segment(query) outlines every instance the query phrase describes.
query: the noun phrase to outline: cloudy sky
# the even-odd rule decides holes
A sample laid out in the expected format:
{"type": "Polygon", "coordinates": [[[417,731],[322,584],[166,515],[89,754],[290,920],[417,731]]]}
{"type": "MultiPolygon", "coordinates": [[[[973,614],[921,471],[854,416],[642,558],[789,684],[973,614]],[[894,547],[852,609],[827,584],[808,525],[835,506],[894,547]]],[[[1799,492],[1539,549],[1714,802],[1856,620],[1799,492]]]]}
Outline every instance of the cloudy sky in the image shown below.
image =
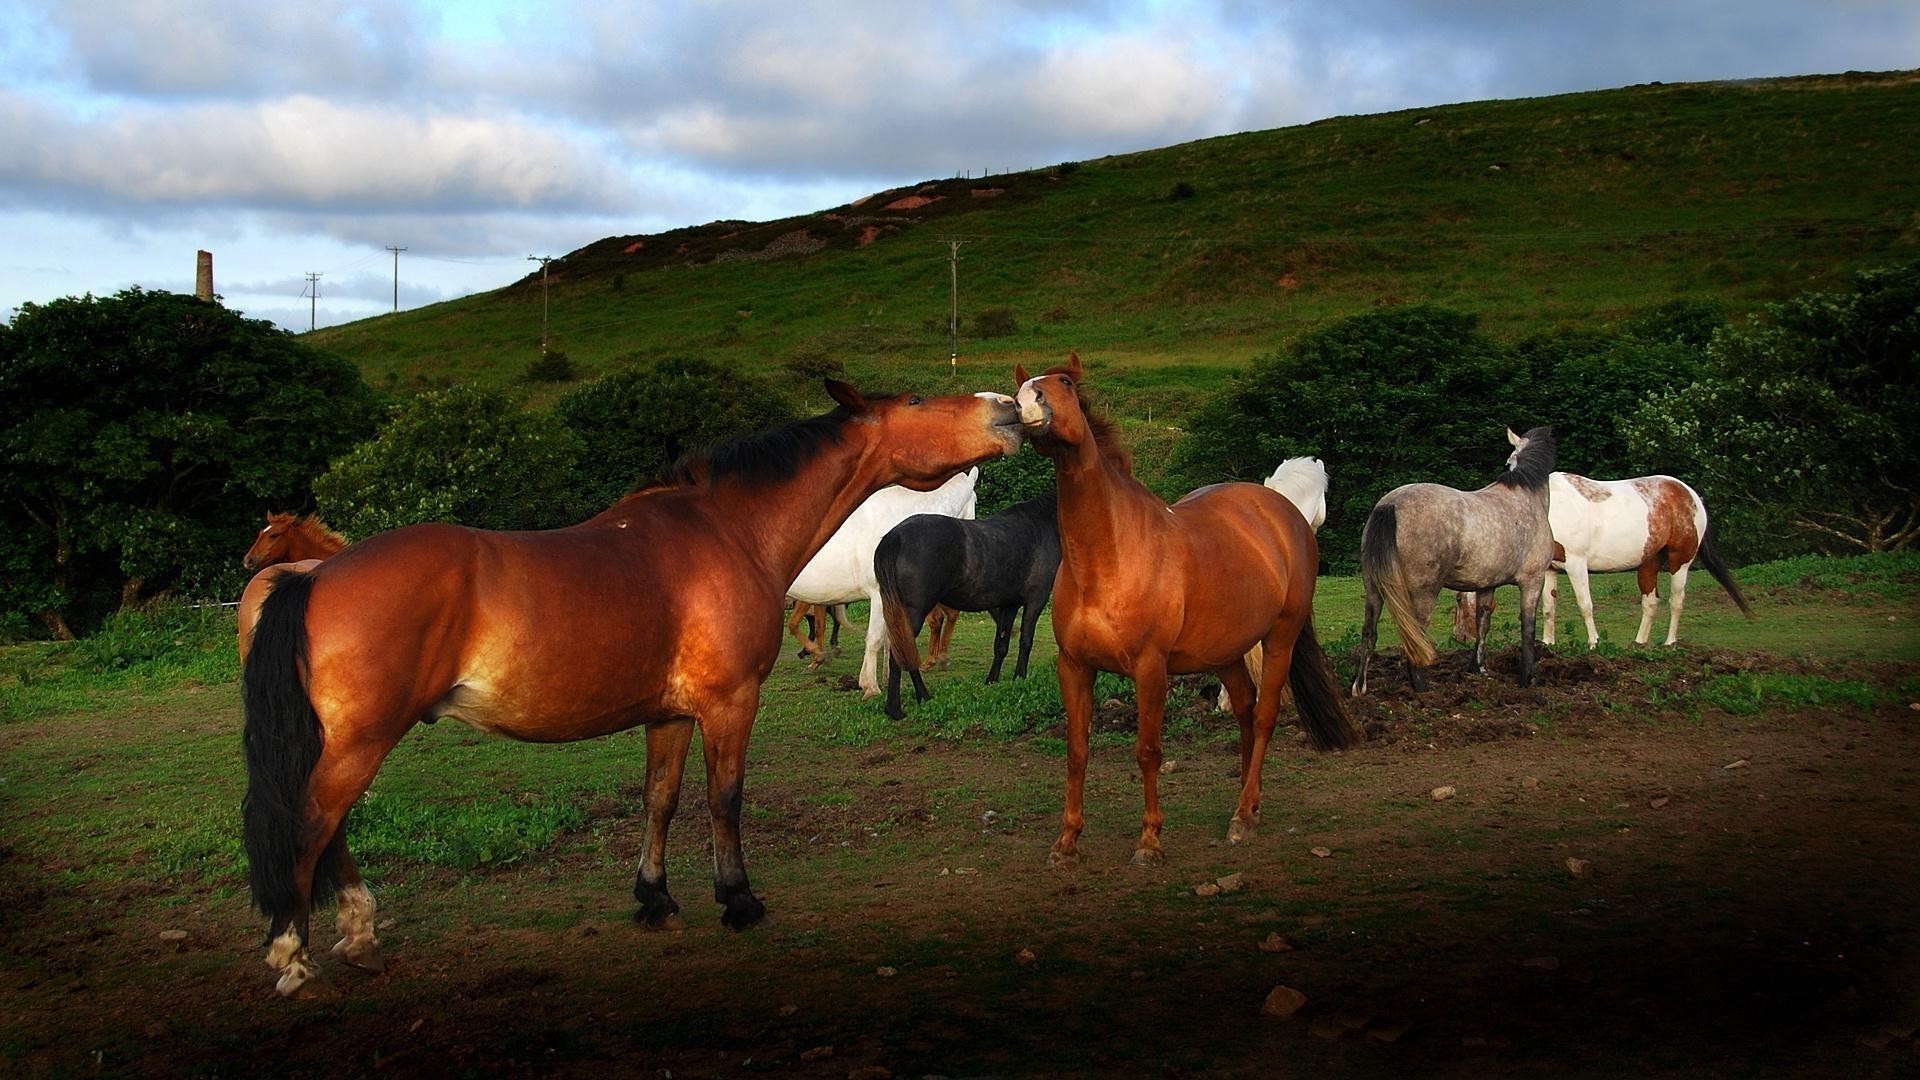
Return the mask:
{"type": "Polygon", "coordinates": [[[779,0],[585,0],[545,4],[492,0],[7,0],[0,24],[0,320],[21,303],[137,285],[191,292],[195,249],[214,251],[217,288],[232,306],[296,329],[307,328],[306,272],[321,272],[318,320],[322,326],[387,311],[393,300],[393,245],[400,246],[400,304],[407,308],[498,286],[527,272],[527,254],[562,254],[598,238],[729,218],[765,219],[837,205],[879,189],[968,170],[1025,168],[1352,113],[1635,84],[1900,68],[1920,64],[1920,4],[1912,0],[1626,0],[1589,4],[1531,0],[1314,0],[1305,3],[956,0],[937,5],[779,0]]]}

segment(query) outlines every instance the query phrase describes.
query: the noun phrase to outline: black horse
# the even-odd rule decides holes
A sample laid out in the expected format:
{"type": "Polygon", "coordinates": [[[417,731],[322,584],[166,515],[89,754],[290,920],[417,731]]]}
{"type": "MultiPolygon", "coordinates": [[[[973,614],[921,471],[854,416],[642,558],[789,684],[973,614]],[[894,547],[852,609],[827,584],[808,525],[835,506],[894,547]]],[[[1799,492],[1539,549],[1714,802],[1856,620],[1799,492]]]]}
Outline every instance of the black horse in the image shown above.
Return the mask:
{"type": "Polygon", "coordinates": [[[975,522],[932,514],[908,517],[884,536],[876,549],[875,566],[889,638],[887,714],[897,720],[904,716],[899,688],[902,666],[911,673],[917,701],[930,698],[922,677],[916,638],[929,612],[938,603],[960,611],[990,611],[996,625],[994,660],[985,682],[997,682],[1008,647],[1014,613],[1024,607],[1015,677],[1025,677],[1038,618],[1051,593],[1061,557],[1055,493],[1047,493],[975,522]]]}

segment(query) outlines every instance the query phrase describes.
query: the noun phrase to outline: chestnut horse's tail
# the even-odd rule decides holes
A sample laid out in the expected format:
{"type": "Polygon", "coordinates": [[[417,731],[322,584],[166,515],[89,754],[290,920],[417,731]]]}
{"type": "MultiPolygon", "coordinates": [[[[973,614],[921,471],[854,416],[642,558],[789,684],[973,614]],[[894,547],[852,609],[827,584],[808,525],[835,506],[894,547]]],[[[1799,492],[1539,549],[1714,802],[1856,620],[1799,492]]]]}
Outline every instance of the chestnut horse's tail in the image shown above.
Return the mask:
{"type": "MultiPolygon", "coordinates": [[[[877,617],[883,617],[888,637],[888,645],[893,661],[904,671],[921,671],[921,661],[914,629],[909,624],[901,591],[899,567],[903,544],[890,531],[876,548],[874,569],[881,596],[881,611],[877,617]]],[[[870,612],[870,618],[877,616],[870,612]]]]}
{"type": "Polygon", "coordinates": [[[1350,723],[1330,665],[1319,643],[1310,619],[1303,627],[1294,644],[1289,675],[1289,683],[1295,704],[1311,745],[1319,750],[1344,749],[1356,745],[1360,738],[1350,723]]]}
{"type": "Polygon", "coordinates": [[[1718,552],[1714,540],[1714,523],[1709,519],[1701,537],[1697,558],[1710,573],[1723,587],[1745,616],[1750,619],[1754,617],[1749,605],[1733,577],[1730,570],[1718,552]]]}
{"type": "MultiPolygon", "coordinates": [[[[306,613],[315,575],[286,573],[277,580],[262,607],[243,672],[244,750],[249,782],[242,806],[244,847],[249,863],[249,882],[253,903],[277,925],[298,913],[308,900],[296,882],[296,864],[310,839],[304,815],[309,779],[320,757],[323,741],[320,724],[300,675],[307,662],[306,613]]],[[[339,844],[329,842],[316,868],[310,894],[314,903],[329,898],[340,881],[339,844]]]]}
{"type": "Polygon", "coordinates": [[[1410,595],[1401,570],[1397,539],[1397,514],[1394,505],[1376,505],[1370,514],[1363,531],[1361,562],[1364,576],[1378,589],[1394,618],[1405,656],[1414,667],[1427,668],[1437,661],[1437,652],[1427,636],[1425,625],[1414,616],[1410,595]]]}

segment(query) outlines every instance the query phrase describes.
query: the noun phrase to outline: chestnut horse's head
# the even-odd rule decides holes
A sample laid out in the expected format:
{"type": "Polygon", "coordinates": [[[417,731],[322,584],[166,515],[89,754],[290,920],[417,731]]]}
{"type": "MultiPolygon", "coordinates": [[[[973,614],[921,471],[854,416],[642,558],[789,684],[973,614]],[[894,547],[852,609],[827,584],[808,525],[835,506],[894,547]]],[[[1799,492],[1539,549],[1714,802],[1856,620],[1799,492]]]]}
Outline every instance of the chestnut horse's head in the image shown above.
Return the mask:
{"type": "Polygon", "coordinates": [[[1016,365],[1015,374],[1018,390],[1015,398],[1021,422],[1031,438],[1039,442],[1077,446],[1086,440],[1090,432],[1087,415],[1081,406],[1078,386],[1082,377],[1082,368],[1076,352],[1070,352],[1067,363],[1055,367],[1036,377],[1029,377],[1023,365],[1016,365]]]}
{"type": "Polygon", "coordinates": [[[261,530],[242,560],[243,568],[251,573],[266,567],[291,560],[290,551],[298,522],[293,514],[278,514],[269,512],[266,516],[267,526],[261,530]]]}
{"type": "Polygon", "coordinates": [[[896,482],[913,490],[933,490],[961,471],[990,458],[1013,455],[1020,449],[1024,436],[1020,416],[1012,398],[996,393],[928,397],[912,394],[867,398],[849,384],[835,380],[827,380],[826,391],[856,423],[877,428],[874,445],[884,448],[890,471],[900,477],[896,482]]]}

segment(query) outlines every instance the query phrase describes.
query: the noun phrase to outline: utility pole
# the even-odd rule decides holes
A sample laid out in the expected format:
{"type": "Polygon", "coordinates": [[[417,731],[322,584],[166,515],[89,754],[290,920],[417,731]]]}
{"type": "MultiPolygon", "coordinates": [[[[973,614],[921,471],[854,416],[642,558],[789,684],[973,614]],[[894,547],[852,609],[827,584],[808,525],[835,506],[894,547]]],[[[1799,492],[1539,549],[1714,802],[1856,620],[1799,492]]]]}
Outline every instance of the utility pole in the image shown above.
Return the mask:
{"type": "Polygon", "coordinates": [[[310,332],[314,330],[316,321],[318,288],[318,281],[323,275],[319,272],[309,272],[305,275],[308,281],[307,293],[310,299],[310,332]]]}
{"type": "Polygon", "coordinates": [[[968,241],[957,239],[949,239],[941,241],[949,246],[950,276],[950,375],[957,375],[957,270],[959,258],[959,246],[968,241]]]}
{"type": "Polygon", "coordinates": [[[555,257],[528,255],[527,260],[541,263],[542,273],[542,294],[543,298],[541,351],[544,357],[548,348],[548,265],[555,257]]]}
{"type": "Polygon", "coordinates": [[[409,249],[405,247],[388,246],[385,248],[394,254],[393,266],[393,312],[397,314],[398,274],[398,254],[409,249]]]}

